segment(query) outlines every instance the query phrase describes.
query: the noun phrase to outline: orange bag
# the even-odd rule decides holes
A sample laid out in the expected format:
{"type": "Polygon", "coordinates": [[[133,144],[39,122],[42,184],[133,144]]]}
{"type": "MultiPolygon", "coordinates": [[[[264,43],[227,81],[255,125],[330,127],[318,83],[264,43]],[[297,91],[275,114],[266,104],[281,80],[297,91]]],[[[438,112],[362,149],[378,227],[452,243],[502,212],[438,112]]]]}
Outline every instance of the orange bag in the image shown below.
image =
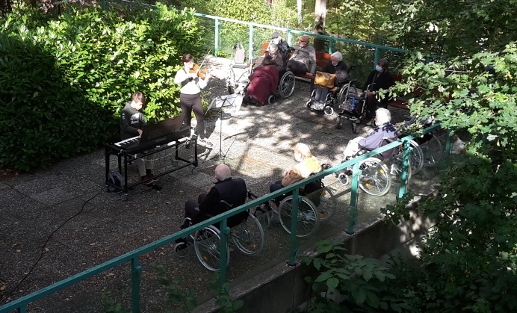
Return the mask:
{"type": "Polygon", "coordinates": [[[315,76],[314,83],[314,84],[323,86],[329,88],[333,88],[335,83],[336,76],[337,75],[324,72],[317,71],[315,76]]]}

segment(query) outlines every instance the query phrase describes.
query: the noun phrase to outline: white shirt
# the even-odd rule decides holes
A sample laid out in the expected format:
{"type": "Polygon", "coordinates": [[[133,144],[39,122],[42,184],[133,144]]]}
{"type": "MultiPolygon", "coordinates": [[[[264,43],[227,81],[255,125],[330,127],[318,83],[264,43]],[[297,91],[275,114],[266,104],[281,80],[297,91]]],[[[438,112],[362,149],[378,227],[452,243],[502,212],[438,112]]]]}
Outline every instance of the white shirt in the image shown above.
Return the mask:
{"type": "Polygon", "coordinates": [[[207,85],[209,79],[207,74],[204,80],[199,77],[194,78],[193,80],[187,81],[190,77],[194,77],[195,73],[187,73],[185,69],[181,68],[176,74],[174,81],[177,84],[183,85],[181,84],[186,81],[188,82],[180,88],[180,92],[184,94],[199,94],[207,85]]]}

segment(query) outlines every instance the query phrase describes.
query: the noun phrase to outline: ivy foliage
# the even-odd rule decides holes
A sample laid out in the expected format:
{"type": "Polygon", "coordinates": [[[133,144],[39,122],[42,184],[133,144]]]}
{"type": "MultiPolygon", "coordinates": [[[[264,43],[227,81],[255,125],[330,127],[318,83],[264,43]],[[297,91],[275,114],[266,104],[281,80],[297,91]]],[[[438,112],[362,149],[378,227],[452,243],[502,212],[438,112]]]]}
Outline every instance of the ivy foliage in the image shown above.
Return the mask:
{"type": "MultiPolygon", "coordinates": [[[[471,56],[452,59],[436,59],[426,64],[418,54],[408,63],[404,72],[406,80],[394,89],[402,94],[418,89],[420,95],[410,100],[411,113],[415,116],[432,116],[441,121],[443,127],[457,133],[469,134],[471,138],[467,145],[467,154],[458,156],[446,166],[435,196],[425,197],[419,208],[421,215],[435,221],[435,226],[429,231],[420,244],[420,260],[411,268],[403,264],[397,268],[408,280],[413,292],[422,300],[418,307],[420,312],[514,312],[517,308],[517,235],[515,231],[517,224],[517,127],[515,74],[517,70],[517,46],[513,42],[500,51],[477,53],[471,56]]],[[[393,222],[408,218],[407,209],[402,205],[390,209],[386,212],[393,222]]]]}
{"type": "Polygon", "coordinates": [[[135,91],[142,91],[148,100],[145,112],[149,120],[156,121],[179,114],[179,87],[173,83],[175,73],[181,65],[180,57],[187,52],[197,56],[202,52],[196,20],[191,10],[175,11],[158,4],[156,9],[139,9],[104,12],[97,8],[85,8],[61,15],[58,19],[50,19],[39,11],[25,11],[7,15],[0,27],[0,131],[4,134],[0,148],[0,162],[24,171],[46,166],[53,160],[72,156],[80,152],[92,150],[107,139],[118,133],[119,112],[135,91]]]}

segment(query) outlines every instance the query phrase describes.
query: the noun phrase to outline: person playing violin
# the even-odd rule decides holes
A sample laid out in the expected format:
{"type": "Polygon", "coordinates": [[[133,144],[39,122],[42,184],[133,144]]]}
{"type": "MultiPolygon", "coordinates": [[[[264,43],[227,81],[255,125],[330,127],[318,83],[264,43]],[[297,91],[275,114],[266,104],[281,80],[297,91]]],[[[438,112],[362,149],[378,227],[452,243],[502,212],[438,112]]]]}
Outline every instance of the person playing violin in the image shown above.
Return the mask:
{"type": "Polygon", "coordinates": [[[205,138],[204,115],[200,94],[201,90],[205,88],[210,78],[210,73],[204,73],[204,78],[200,77],[199,68],[194,70],[194,58],[189,54],[185,54],[181,59],[183,63],[184,67],[176,73],[174,81],[177,84],[181,85],[180,92],[180,104],[186,125],[191,126],[191,113],[194,112],[197,122],[198,143],[211,148],[212,143],[205,138]]]}

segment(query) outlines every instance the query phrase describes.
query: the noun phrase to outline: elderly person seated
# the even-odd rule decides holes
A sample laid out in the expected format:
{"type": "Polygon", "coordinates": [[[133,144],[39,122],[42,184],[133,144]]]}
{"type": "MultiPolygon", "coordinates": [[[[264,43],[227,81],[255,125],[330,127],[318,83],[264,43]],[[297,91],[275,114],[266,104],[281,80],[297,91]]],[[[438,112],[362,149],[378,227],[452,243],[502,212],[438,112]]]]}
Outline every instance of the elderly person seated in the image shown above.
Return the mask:
{"type": "MultiPolygon", "coordinates": [[[[230,168],[224,164],[220,164],[216,166],[214,173],[216,181],[214,185],[207,194],[203,193],[199,195],[197,200],[188,200],[185,204],[185,219],[180,229],[183,229],[217,215],[225,212],[231,208],[235,208],[245,203],[247,196],[247,188],[246,184],[242,178],[232,178],[230,168]]],[[[245,210],[242,215],[240,214],[231,217],[228,221],[229,228],[243,220],[243,216],[246,216],[247,212],[245,210]]]]}
{"type": "Polygon", "coordinates": [[[270,44],[268,48],[268,51],[265,52],[264,56],[257,58],[254,64],[254,68],[256,65],[256,67],[265,65],[264,61],[268,55],[272,58],[270,62],[274,63],[274,64],[279,72],[285,69],[285,64],[282,56],[279,52],[278,47],[276,44],[270,44]]]}
{"type": "MultiPolygon", "coordinates": [[[[297,143],[294,148],[294,158],[301,163],[299,163],[288,171],[282,179],[276,182],[270,186],[270,192],[273,192],[307,178],[312,174],[317,173],[321,171],[321,165],[318,159],[311,153],[310,149],[307,145],[302,143],[297,143]]],[[[271,201],[270,204],[275,209],[278,205],[280,200],[278,197],[275,201],[271,201]]]]}
{"type": "Polygon", "coordinates": [[[361,149],[372,150],[379,148],[382,144],[384,139],[393,139],[397,137],[396,130],[394,126],[391,122],[391,114],[389,110],[384,108],[380,108],[376,110],[376,114],[374,120],[376,125],[374,131],[365,137],[357,137],[349,141],[343,153],[344,157],[343,161],[349,160],[358,153],[361,149]]]}
{"type": "Polygon", "coordinates": [[[261,65],[255,69],[250,77],[250,82],[243,100],[244,104],[251,103],[262,106],[267,102],[269,96],[273,94],[276,90],[279,82],[279,73],[271,55],[266,55],[261,65]]]}
{"type": "Polygon", "coordinates": [[[271,37],[272,37],[268,47],[267,47],[266,51],[270,51],[273,44],[277,46],[279,52],[283,59],[284,64],[284,68],[287,61],[289,50],[290,48],[287,42],[282,38],[278,32],[274,32],[271,37]]]}
{"type": "Polygon", "coordinates": [[[309,36],[305,35],[300,37],[298,44],[294,46],[294,51],[291,56],[291,57],[287,63],[287,69],[295,74],[305,74],[311,76],[315,75],[316,69],[316,54],[315,50],[309,43],[309,36]]]}
{"type": "Polygon", "coordinates": [[[373,127],[373,122],[371,119],[376,108],[380,106],[386,108],[387,104],[390,100],[389,95],[386,94],[382,99],[379,99],[377,93],[381,90],[386,90],[395,85],[392,75],[389,71],[388,64],[389,66],[388,59],[382,58],[377,62],[375,70],[371,71],[368,77],[364,86],[364,90],[366,91],[366,100],[367,112],[366,119],[371,120],[365,124],[373,127]]]}
{"type": "MultiPolygon", "coordinates": [[[[335,79],[334,86],[338,86],[346,81],[347,77],[348,77],[347,66],[343,60],[342,62],[342,54],[339,52],[334,52],[331,56],[331,60],[326,64],[322,71],[328,73],[336,75],[335,79]]],[[[315,96],[314,100],[320,102],[325,102],[326,97],[329,91],[329,88],[325,86],[317,85],[316,90],[315,96]]]]}

